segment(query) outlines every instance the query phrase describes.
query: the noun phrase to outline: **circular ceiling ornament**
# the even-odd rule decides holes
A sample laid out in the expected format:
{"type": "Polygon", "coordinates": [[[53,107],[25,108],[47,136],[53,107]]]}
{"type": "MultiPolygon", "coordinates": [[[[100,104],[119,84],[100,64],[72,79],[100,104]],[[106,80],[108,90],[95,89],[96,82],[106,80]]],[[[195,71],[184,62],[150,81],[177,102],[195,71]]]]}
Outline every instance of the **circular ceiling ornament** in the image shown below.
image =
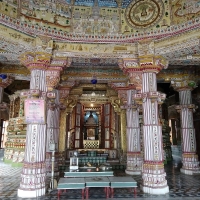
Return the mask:
{"type": "Polygon", "coordinates": [[[163,16],[164,12],[164,5],[162,1],[163,0],[133,0],[129,5],[127,8],[125,13],[127,22],[133,27],[138,29],[145,28],[149,28],[155,25],[160,21],[163,16]]]}

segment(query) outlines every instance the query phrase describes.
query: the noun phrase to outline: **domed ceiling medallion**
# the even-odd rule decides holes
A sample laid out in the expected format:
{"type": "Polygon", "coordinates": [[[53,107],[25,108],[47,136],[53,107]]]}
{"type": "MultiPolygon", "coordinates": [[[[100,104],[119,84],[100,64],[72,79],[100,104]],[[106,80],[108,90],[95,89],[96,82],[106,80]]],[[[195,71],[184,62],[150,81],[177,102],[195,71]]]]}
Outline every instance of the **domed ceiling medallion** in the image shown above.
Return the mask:
{"type": "Polygon", "coordinates": [[[133,27],[137,29],[144,29],[149,28],[155,25],[160,21],[163,16],[164,12],[164,5],[162,1],[163,0],[133,0],[129,5],[127,8],[125,13],[127,22],[133,27]]]}

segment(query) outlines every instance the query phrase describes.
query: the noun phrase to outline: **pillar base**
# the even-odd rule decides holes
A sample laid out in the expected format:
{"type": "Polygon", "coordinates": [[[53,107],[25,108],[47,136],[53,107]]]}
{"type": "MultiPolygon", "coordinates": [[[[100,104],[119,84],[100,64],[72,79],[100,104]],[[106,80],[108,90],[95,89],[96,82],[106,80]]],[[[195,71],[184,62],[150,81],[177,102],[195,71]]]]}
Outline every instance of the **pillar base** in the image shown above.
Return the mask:
{"type": "Polygon", "coordinates": [[[182,168],[180,169],[181,173],[189,175],[200,174],[200,169],[196,170],[184,169],[182,168]]]}
{"type": "Polygon", "coordinates": [[[143,173],[140,171],[133,171],[135,170],[131,171],[133,170],[127,170],[126,168],[125,172],[126,174],[133,175],[141,175],[143,173]]]}
{"type": "Polygon", "coordinates": [[[18,197],[25,198],[32,198],[41,196],[45,195],[46,191],[46,189],[44,188],[40,188],[42,189],[32,190],[26,190],[18,189],[18,197]]]}
{"type": "Polygon", "coordinates": [[[166,186],[155,188],[149,187],[141,185],[140,187],[141,189],[144,193],[155,194],[157,195],[169,193],[169,188],[170,187],[166,186]]]}

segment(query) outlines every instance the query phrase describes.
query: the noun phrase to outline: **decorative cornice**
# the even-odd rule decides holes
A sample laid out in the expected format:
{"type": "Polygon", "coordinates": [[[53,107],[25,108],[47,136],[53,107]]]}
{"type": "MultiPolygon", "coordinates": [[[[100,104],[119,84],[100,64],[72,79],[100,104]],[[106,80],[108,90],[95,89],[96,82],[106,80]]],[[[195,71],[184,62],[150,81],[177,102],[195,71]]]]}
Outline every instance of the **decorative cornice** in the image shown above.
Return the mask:
{"type": "Polygon", "coordinates": [[[34,25],[30,23],[20,21],[19,19],[15,19],[5,15],[5,14],[0,13],[0,23],[5,25],[6,26],[20,31],[26,33],[24,34],[33,35],[46,35],[51,38],[63,41],[74,42],[80,42],[82,41],[87,42],[91,42],[102,43],[107,42],[120,43],[129,42],[131,43],[135,41],[138,41],[145,38],[152,38],[156,39],[163,38],[169,37],[168,38],[196,29],[200,28],[200,18],[197,18],[193,19],[181,24],[175,25],[168,27],[160,28],[157,30],[150,30],[132,34],[128,34],[124,35],[123,34],[101,35],[92,35],[76,33],[67,33],[64,31],[60,30],[56,30],[53,28],[49,28],[39,25],[34,25]]]}

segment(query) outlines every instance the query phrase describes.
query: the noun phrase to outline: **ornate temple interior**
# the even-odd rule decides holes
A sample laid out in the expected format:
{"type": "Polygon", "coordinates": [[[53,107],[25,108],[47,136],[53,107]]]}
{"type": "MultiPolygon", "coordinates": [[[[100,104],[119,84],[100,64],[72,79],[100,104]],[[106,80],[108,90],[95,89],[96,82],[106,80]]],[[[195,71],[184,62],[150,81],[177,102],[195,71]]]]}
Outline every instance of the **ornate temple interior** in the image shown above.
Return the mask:
{"type": "Polygon", "coordinates": [[[199,126],[200,116],[200,91],[199,87],[200,71],[200,40],[199,36],[200,22],[200,2],[193,0],[189,1],[183,0],[91,0],[87,1],[81,0],[29,1],[11,0],[0,0],[0,79],[1,149],[4,149],[4,162],[14,167],[22,167],[22,177],[18,191],[18,197],[33,197],[45,195],[45,177],[52,174],[52,151],[55,151],[55,175],[59,174],[60,169],[70,164],[72,170],[76,170],[80,167],[98,165],[124,169],[127,175],[143,175],[142,186],[144,193],[159,194],[165,194],[169,192],[165,177],[164,166],[179,158],[182,165],[181,172],[185,174],[194,175],[200,172],[199,164],[200,146],[199,126]],[[40,172],[40,181],[35,177],[30,178],[32,166],[40,172]],[[78,157],[78,161],[71,161],[73,157],[78,157]]]}

